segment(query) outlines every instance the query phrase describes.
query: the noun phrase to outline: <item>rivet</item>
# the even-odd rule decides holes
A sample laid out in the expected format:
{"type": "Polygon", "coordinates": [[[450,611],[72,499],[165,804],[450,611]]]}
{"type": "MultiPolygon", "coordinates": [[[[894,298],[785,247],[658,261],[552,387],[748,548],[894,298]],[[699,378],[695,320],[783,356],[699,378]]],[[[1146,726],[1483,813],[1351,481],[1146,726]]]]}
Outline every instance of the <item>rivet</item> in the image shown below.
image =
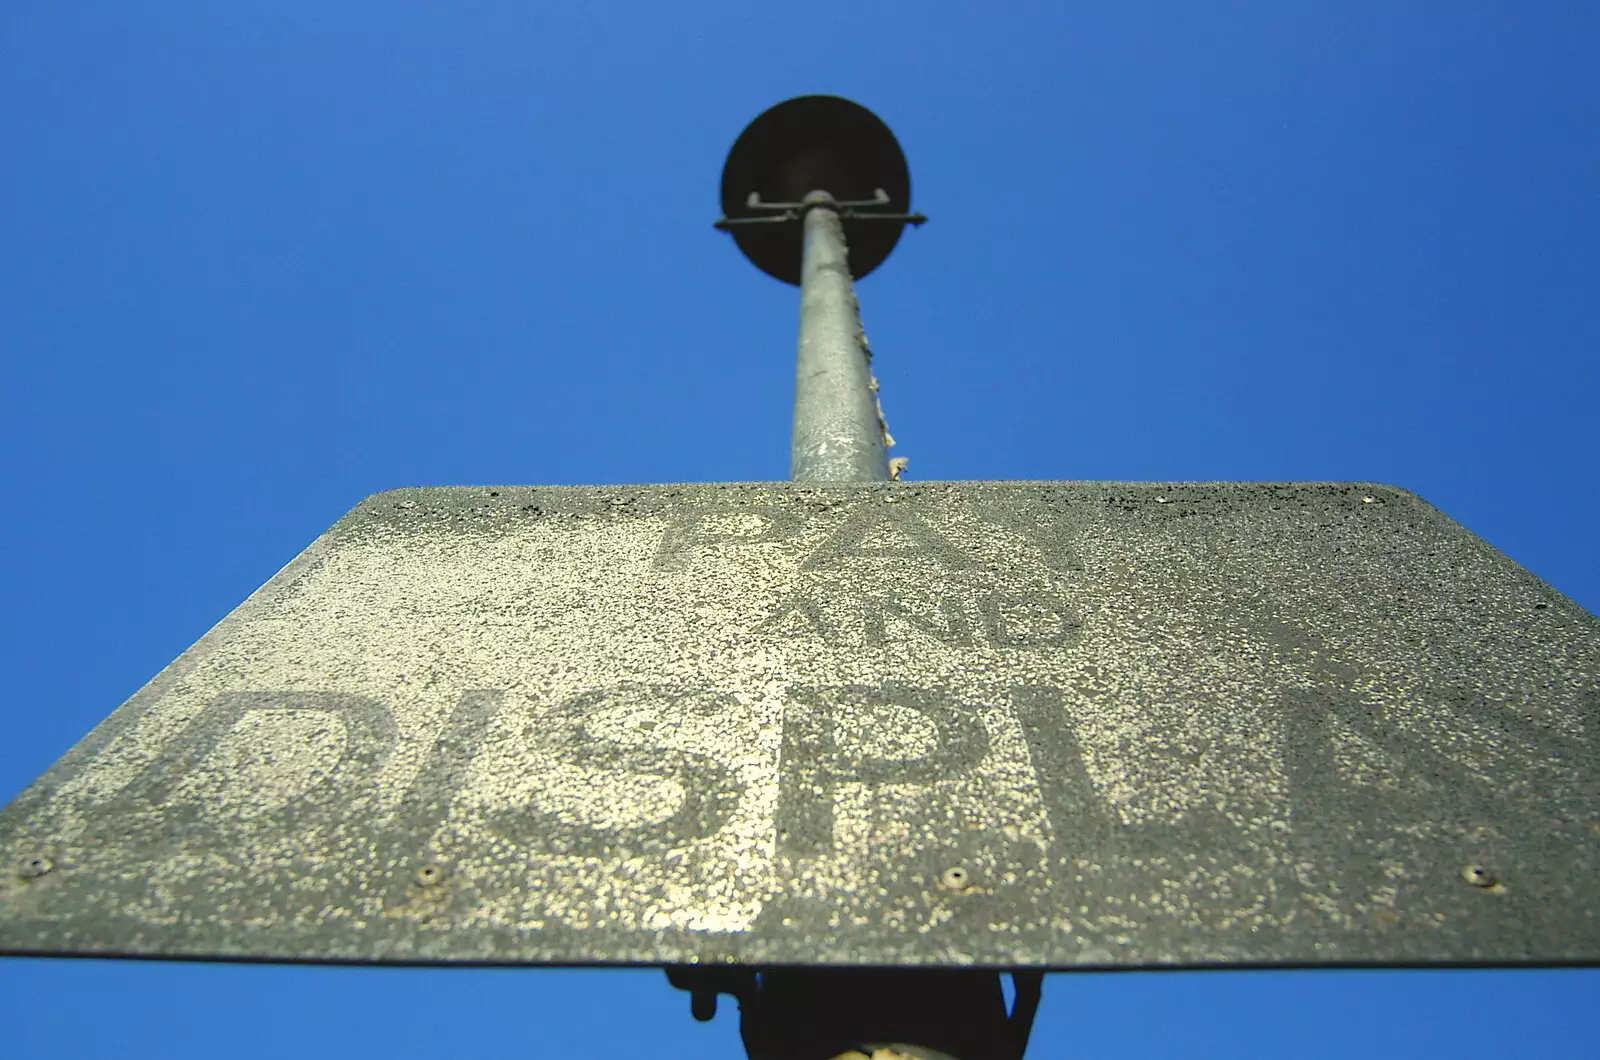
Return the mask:
{"type": "Polygon", "coordinates": [[[49,873],[53,868],[53,864],[50,859],[37,855],[22,858],[17,865],[17,874],[24,878],[37,878],[49,873]]]}
{"type": "Polygon", "coordinates": [[[426,887],[435,886],[443,882],[445,875],[444,869],[440,866],[433,864],[429,864],[421,867],[416,874],[416,880],[419,885],[426,887]]]}
{"type": "Polygon", "coordinates": [[[1461,878],[1470,885],[1478,888],[1487,889],[1495,887],[1499,881],[1486,869],[1478,865],[1467,865],[1461,869],[1461,878]]]}
{"type": "Polygon", "coordinates": [[[958,891],[965,890],[971,883],[971,873],[965,868],[958,865],[945,869],[941,876],[940,885],[949,890],[958,891]]]}

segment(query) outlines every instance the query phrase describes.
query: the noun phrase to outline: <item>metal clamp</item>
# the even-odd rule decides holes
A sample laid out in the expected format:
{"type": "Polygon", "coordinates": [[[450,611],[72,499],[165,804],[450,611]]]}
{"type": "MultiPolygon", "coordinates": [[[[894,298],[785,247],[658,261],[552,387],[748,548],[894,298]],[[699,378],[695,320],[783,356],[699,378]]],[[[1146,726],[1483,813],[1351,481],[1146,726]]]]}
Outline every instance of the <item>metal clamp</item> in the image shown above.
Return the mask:
{"type": "Polygon", "coordinates": [[[958,1060],[1022,1060],[1041,998],[1043,973],[1036,970],[1011,969],[1016,998],[1007,1013],[998,970],[975,969],[835,968],[771,968],[732,966],[668,966],[668,983],[691,994],[691,1013],[700,1022],[715,1017],[718,994],[727,993],[739,1001],[741,1037],[749,1060],[825,1060],[855,1051],[869,1056],[892,1044],[894,1053],[958,1060]]]}
{"type": "Polygon", "coordinates": [[[799,221],[812,209],[822,208],[834,210],[843,220],[860,221],[888,221],[919,226],[929,219],[919,212],[889,214],[875,211],[890,204],[890,197],[884,189],[878,187],[873,198],[868,200],[837,201],[826,198],[803,202],[766,202],[760,198],[759,192],[751,192],[746,200],[746,207],[751,210],[768,212],[768,216],[722,218],[713,223],[715,228],[725,231],[735,226],[757,224],[781,224],[799,221]]]}

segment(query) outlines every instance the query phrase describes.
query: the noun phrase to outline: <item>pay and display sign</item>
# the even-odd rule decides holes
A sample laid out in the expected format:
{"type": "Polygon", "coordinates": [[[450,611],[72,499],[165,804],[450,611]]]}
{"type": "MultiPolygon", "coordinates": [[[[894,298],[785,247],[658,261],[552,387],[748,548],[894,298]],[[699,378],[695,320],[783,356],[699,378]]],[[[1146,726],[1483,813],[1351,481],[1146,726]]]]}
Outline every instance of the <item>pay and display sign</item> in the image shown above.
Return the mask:
{"type": "Polygon", "coordinates": [[[1600,957],[1600,622],[1412,495],[1369,484],[925,483],[835,486],[775,484],[401,490],[370,497],[150,683],[0,814],[0,951],[372,961],[1080,966],[1593,961],[1600,957]]]}

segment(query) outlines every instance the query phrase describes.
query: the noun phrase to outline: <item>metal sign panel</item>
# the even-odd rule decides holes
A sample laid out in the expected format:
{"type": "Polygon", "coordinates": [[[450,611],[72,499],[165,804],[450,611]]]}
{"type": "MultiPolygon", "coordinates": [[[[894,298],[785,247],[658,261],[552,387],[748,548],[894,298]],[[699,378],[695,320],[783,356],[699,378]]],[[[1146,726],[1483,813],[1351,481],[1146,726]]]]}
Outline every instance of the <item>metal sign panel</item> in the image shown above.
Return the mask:
{"type": "Polygon", "coordinates": [[[370,497],[130,700],[0,815],[0,951],[414,962],[705,962],[1072,966],[1593,961],[1600,957],[1600,623],[1413,495],[1378,485],[931,483],[825,487],[777,484],[403,490],[370,497]]]}

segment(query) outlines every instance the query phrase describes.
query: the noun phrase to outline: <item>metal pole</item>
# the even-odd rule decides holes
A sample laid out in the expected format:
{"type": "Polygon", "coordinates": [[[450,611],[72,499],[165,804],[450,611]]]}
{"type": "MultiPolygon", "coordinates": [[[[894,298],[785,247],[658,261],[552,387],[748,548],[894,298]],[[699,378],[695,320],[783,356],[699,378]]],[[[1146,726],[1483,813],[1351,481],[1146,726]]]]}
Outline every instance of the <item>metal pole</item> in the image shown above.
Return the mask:
{"type": "MultiPolygon", "coordinates": [[[[1019,1020],[1009,1021],[997,973],[990,971],[929,971],[838,969],[768,969],[745,988],[741,1003],[741,1034],[750,1060],[826,1060],[872,1056],[909,1060],[1012,1060],[1021,1057],[1037,1002],[1037,976],[1019,991],[1019,1020]]],[[[891,480],[886,435],[848,264],[848,250],[836,201],[827,191],[813,191],[805,197],[800,321],[790,479],[813,482],[874,482],[891,480]]]]}
{"type": "Polygon", "coordinates": [[[890,480],[884,427],[874,390],[848,262],[848,251],[835,199],[825,191],[812,191],[805,198],[800,321],[791,458],[791,480],[818,482],[865,482],[890,480]]]}
{"type": "MultiPolygon", "coordinates": [[[[729,993],[739,1001],[741,1037],[750,1060],[1021,1060],[1040,998],[1041,973],[1013,971],[1017,1003],[1007,1013],[998,970],[755,966],[668,967],[668,982],[691,993],[691,1012],[698,1021],[714,1018],[718,994],[729,993]]],[[[887,212],[895,200],[882,186],[908,185],[903,160],[891,166],[872,200],[838,202],[827,190],[810,191],[801,202],[765,202],[753,188],[794,186],[780,165],[780,181],[764,170],[770,160],[792,159],[792,151],[763,156],[771,145],[743,149],[754,128],[770,129],[759,118],[735,145],[724,173],[724,215],[716,227],[738,234],[802,222],[801,298],[790,480],[814,483],[869,483],[892,481],[889,445],[852,281],[842,217],[880,224],[921,224],[922,214],[887,212]]],[[[741,249],[768,274],[793,281],[790,265],[773,265],[770,246],[792,247],[787,235],[780,243],[741,242],[741,249]]],[[[882,133],[897,160],[900,151],[885,128],[882,133]]]]}

